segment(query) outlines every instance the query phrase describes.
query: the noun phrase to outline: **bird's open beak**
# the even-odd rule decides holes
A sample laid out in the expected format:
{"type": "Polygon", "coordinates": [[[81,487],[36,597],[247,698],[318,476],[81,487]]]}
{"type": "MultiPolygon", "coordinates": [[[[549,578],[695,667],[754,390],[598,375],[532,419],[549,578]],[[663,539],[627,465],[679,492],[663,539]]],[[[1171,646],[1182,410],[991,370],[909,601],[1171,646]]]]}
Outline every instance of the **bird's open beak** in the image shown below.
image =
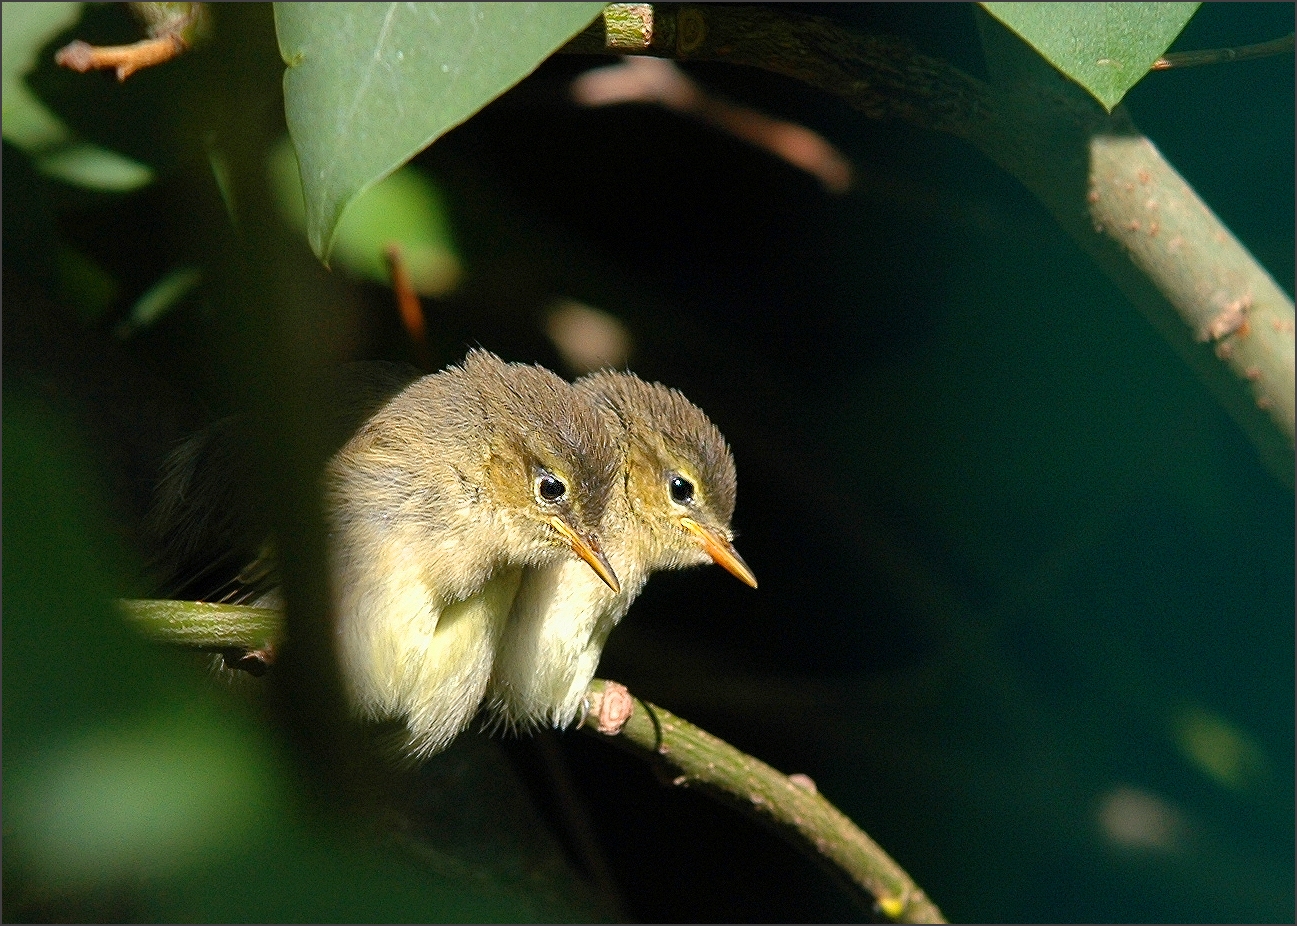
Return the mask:
{"type": "Polygon", "coordinates": [[[601,580],[605,582],[614,593],[620,593],[620,583],[608,560],[593,538],[579,533],[558,516],[553,516],[550,521],[551,525],[569,542],[574,553],[587,563],[591,567],[601,580]]]}
{"type": "Polygon", "coordinates": [[[757,588],[758,584],[755,576],[728,539],[688,517],[680,517],[680,524],[696,535],[706,553],[717,563],[737,578],[753,588],[757,588]]]}

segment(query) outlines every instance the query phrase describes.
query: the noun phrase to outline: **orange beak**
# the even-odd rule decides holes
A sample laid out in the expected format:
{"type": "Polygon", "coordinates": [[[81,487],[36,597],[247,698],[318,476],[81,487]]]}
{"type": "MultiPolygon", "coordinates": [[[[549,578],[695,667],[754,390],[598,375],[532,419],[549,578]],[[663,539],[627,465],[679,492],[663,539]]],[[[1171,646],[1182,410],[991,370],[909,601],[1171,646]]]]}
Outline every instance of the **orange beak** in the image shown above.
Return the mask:
{"type": "Polygon", "coordinates": [[[574,553],[588,564],[598,576],[615,593],[620,593],[620,583],[608,560],[593,537],[580,534],[558,516],[553,516],[550,520],[551,525],[569,542],[574,553]]]}
{"type": "Polygon", "coordinates": [[[717,563],[741,581],[753,588],[757,588],[758,584],[755,576],[728,539],[688,517],[681,517],[680,524],[696,535],[706,553],[717,563]]]}

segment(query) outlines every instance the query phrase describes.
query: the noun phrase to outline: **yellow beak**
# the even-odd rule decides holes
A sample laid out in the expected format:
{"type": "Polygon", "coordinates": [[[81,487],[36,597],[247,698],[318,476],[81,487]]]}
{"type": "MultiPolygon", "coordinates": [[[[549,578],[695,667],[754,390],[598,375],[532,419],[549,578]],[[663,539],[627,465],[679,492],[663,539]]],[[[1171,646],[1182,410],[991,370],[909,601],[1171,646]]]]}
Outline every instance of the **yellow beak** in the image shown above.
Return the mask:
{"type": "Polygon", "coordinates": [[[758,584],[755,576],[728,539],[688,517],[680,517],[680,524],[697,536],[704,550],[716,563],[724,568],[737,578],[753,588],[757,588],[758,584]]]}
{"type": "Polygon", "coordinates": [[[574,553],[587,563],[591,567],[601,580],[605,582],[614,593],[620,593],[620,583],[610,564],[594,538],[577,532],[560,517],[554,515],[550,520],[551,525],[569,542],[574,553]]]}

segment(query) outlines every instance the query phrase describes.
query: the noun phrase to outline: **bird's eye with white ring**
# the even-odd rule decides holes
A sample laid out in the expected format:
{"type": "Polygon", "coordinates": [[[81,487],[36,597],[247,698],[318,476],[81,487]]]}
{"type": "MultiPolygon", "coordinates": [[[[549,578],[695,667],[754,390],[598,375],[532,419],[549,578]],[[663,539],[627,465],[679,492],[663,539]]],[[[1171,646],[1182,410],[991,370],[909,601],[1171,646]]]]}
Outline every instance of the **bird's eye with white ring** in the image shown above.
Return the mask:
{"type": "Polygon", "coordinates": [[[693,502],[695,493],[694,484],[687,478],[677,473],[672,473],[668,479],[668,489],[672,501],[679,505],[688,505],[693,502]]]}
{"type": "Polygon", "coordinates": [[[567,486],[562,480],[550,473],[542,471],[535,479],[535,491],[537,498],[545,502],[554,503],[562,500],[567,495],[567,486]]]}

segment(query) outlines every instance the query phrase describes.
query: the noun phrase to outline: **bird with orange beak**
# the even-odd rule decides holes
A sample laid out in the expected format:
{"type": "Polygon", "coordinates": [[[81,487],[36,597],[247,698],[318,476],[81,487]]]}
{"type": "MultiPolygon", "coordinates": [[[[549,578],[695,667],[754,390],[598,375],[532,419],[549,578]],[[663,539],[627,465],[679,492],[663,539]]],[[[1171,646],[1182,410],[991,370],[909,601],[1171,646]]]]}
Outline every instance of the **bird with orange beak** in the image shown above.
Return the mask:
{"type": "Polygon", "coordinates": [[[723,436],[702,410],[677,391],[624,373],[604,371],[579,379],[575,390],[592,399],[604,412],[610,430],[621,447],[621,462],[598,532],[602,549],[619,578],[620,590],[613,590],[579,562],[563,561],[525,571],[495,655],[487,701],[496,723],[506,728],[567,727],[578,717],[609,633],[622,618],[653,572],[714,562],[755,589],[756,578],[735,548],[730,523],[735,506],[736,476],[732,454],[723,436]]]}

